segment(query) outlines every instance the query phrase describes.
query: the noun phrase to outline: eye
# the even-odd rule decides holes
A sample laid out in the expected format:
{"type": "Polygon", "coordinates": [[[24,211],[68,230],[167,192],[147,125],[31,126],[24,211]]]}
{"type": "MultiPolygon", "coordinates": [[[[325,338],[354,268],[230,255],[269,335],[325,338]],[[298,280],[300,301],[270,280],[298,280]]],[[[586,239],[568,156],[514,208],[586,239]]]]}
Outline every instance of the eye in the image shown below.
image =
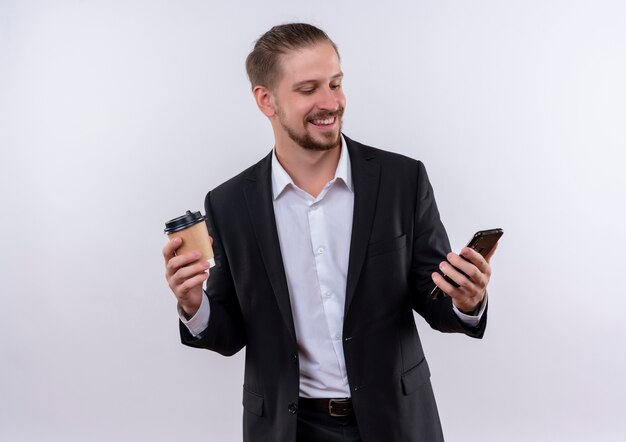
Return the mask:
{"type": "Polygon", "coordinates": [[[335,84],[331,84],[330,87],[332,90],[336,90],[341,88],[341,84],[339,83],[335,84]]]}
{"type": "Polygon", "coordinates": [[[300,89],[299,91],[301,94],[308,95],[312,94],[315,90],[314,88],[308,88],[304,89],[300,89]]]}

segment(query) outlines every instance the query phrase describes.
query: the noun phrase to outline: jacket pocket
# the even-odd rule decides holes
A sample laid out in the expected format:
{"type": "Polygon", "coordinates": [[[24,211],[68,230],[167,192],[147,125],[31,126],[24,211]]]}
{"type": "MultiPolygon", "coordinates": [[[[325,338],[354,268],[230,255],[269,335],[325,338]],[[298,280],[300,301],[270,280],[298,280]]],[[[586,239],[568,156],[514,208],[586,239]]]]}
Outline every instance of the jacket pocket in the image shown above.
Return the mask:
{"type": "Polygon", "coordinates": [[[406,247],[407,236],[405,234],[390,240],[377,241],[368,245],[367,258],[374,256],[401,249],[406,247]]]}
{"type": "Polygon", "coordinates": [[[408,370],[401,376],[402,387],[404,395],[409,395],[418,389],[419,387],[430,379],[430,373],[428,365],[425,358],[414,367],[408,370]]]}
{"type": "Polygon", "coordinates": [[[250,412],[260,417],[263,416],[263,406],[264,398],[260,395],[249,390],[244,386],[243,393],[243,399],[242,403],[245,410],[250,412]]]}

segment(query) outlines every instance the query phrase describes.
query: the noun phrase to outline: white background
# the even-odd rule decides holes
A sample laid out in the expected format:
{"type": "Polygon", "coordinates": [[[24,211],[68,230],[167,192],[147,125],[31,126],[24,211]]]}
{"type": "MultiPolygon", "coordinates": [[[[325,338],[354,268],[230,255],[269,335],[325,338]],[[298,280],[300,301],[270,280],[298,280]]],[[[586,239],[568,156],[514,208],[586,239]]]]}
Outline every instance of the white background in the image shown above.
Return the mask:
{"type": "Polygon", "coordinates": [[[294,2],[131,1],[0,1],[0,182],[1,186],[0,319],[0,441],[240,441],[243,352],[231,358],[180,346],[174,298],[165,284],[162,254],[164,222],[189,210],[202,210],[204,193],[263,157],[273,147],[270,125],[253,104],[243,62],[255,39],[273,25],[290,21],[309,21],[325,29],[338,45],[342,55],[347,103],[345,133],[357,140],[425,161],[453,247],[458,250],[477,229],[501,227],[506,231],[493,264],[488,330],[483,341],[435,333],[418,317],[447,441],[623,441],[626,360],[625,219],[626,77],[626,5],[622,0],[432,1],[389,2],[337,1],[294,2]]]}

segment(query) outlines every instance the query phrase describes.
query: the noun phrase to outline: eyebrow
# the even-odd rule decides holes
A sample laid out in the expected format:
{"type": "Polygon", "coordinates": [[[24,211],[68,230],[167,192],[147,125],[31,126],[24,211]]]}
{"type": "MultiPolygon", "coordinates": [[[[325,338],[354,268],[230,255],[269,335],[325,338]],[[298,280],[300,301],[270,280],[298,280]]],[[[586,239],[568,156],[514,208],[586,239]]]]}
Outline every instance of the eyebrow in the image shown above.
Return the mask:
{"type": "MultiPolygon", "coordinates": [[[[302,86],[312,83],[320,83],[318,82],[320,81],[311,79],[312,80],[306,80],[298,82],[293,85],[293,90],[297,89],[302,86]]],[[[343,78],[344,75],[343,72],[340,72],[331,77],[331,81],[332,80],[343,78]]]]}

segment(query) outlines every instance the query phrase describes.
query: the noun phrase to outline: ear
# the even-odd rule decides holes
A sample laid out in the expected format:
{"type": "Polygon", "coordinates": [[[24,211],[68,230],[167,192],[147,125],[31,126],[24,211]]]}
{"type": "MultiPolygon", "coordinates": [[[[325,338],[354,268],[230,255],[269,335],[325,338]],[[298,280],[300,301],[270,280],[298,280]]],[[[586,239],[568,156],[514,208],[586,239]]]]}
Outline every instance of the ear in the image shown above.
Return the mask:
{"type": "Polygon", "coordinates": [[[274,101],[270,91],[266,86],[256,85],[253,90],[253,94],[257,105],[261,112],[268,117],[273,117],[276,113],[274,105],[274,101]]]}

